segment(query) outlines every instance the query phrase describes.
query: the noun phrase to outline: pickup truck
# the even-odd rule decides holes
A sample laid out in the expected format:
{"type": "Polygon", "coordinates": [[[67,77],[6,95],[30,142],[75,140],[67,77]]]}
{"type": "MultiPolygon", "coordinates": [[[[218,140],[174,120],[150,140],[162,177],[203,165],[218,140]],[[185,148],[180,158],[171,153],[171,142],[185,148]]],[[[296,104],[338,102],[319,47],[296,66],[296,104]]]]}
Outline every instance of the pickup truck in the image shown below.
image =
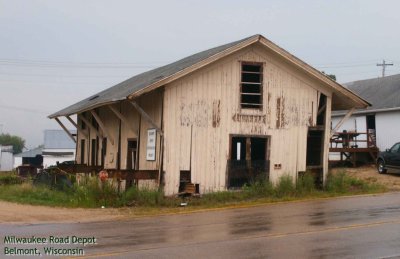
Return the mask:
{"type": "Polygon", "coordinates": [[[377,167],[378,173],[383,174],[387,172],[387,169],[396,169],[400,170],[400,142],[399,142],[395,144],[389,149],[385,149],[387,150],[385,152],[381,152],[378,154],[377,163],[377,167]]]}

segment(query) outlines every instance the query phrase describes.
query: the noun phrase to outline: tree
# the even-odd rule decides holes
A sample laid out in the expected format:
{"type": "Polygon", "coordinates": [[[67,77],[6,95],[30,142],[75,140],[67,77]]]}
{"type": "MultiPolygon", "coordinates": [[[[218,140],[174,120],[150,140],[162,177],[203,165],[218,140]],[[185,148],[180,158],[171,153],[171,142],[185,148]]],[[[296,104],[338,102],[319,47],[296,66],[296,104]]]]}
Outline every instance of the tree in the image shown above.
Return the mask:
{"type": "Polygon", "coordinates": [[[18,136],[16,136],[8,134],[0,134],[0,145],[12,145],[13,147],[13,152],[14,154],[21,153],[23,149],[25,146],[25,140],[18,136]]]}
{"type": "Polygon", "coordinates": [[[336,81],[336,75],[332,74],[326,74],[323,70],[322,72],[323,74],[328,77],[334,81],[336,81]]]}

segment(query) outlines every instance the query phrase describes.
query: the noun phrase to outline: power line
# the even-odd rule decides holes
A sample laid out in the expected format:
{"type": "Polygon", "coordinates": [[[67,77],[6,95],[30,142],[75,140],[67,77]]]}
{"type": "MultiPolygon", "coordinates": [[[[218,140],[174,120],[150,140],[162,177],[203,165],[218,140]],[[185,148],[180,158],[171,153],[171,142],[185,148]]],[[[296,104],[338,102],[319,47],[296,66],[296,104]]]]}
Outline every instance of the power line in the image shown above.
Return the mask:
{"type": "Polygon", "coordinates": [[[17,73],[4,73],[0,72],[0,75],[9,76],[24,76],[43,77],[56,77],[63,78],[65,77],[78,78],[117,78],[126,77],[126,75],[119,75],[121,76],[115,75],[66,75],[48,74],[35,74],[17,73]]]}
{"type": "Polygon", "coordinates": [[[67,67],[92,68],[90,67],[97,68],[153,68],[161,65],[166,62],[144,62],[140,63],[140,62],[135,63],[113,62],[115,63],[109,62],[79,62],[57,61],[34,60],[12,59],[0,59],[0,65],[24,66],[47,67],[67,67]]]}
{"type": "Polygon", "coordinates": [[[73,81],[75,82],[69,81],[65,81],[61,80],[57,81],[40,81],[20,80],[1,80],[0,78],[0,86],[1,88],[1,84],[16,83],[28,84],[43,85],[52,85],[56,84],[61,85],[69,84],[80,85],[102,85],[115,84],[119,83],[119,81],[117,82],[101,81],[103,82],[91,82],[73,81]]]}
{"type": "Polygon", "coordinates": [[[370,66],[374,64],[372,63],[367,63],[369,64],[365,64],[351,65],[340,65],[324,66],[318,66],[319,69],[330,68],[346,68],[361,67],[370,66]]]}
{"type": "Polygon", "coordinates": [[[50,112],[45,111],[41,110],[31,109],[22,107],[12,106],[4,105],[0,105],[0,108],[11,110],[14,110],[27,112],[43,114],[49,114],[50,112]]]}

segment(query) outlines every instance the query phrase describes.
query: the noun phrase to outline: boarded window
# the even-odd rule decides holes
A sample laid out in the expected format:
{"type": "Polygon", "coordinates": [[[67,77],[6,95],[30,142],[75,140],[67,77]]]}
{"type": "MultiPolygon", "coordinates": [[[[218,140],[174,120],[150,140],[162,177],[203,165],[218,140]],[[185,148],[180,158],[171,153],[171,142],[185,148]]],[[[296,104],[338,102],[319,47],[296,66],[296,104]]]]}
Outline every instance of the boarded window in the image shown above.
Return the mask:
{"type": "Polygon", "coordinates": [[[263,75],[262,73],[263,69],[262,64],[256,63],[242,63],[241,68],[241,88],[240,86],[241,93],[240,100],[241,104],[241,108],[245,108],[262,109],[262,85],[263,75]]]}

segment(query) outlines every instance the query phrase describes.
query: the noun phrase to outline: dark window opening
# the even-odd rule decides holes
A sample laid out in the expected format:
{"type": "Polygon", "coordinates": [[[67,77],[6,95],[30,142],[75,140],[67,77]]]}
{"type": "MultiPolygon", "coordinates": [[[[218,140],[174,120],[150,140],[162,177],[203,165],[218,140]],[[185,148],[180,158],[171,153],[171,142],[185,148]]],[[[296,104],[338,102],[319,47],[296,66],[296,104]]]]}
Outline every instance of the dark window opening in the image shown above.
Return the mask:
{"type": "Polygon", "coordinates": [[[85,141],[86,140],[82,139],[80,145],[81,145],[80,148],[80,163],[83,164],[85,163],[85,141]]]}
{"type": "Polygon", "coordinates": [[[269,168],[268,151],[267,153],[268,137],[256,137],[236,136],[231,138],[231,153],[230,160],[228,160],[228,188],[240,188],[245,184],[249,184],[258,181],[262,181],[268,179],[269,168]]]}
{"type": "Polygon", "coordinates": [[[241,102],[241,108],[249,108],[262,109],[262,84],[263,76],[262,74],[263,68],[261,64],[254,64],[242,63],[241,80],[241,85],[240,89],[241,93],[240,104],[241,102]]]}
{"type": "Polygon", "coordinates": [[[137,150],[137,140],[128,140],[127,147],[127,160],[126,169],[131,170],[133,169],[134,171],[136,168],[137,150]]]}

